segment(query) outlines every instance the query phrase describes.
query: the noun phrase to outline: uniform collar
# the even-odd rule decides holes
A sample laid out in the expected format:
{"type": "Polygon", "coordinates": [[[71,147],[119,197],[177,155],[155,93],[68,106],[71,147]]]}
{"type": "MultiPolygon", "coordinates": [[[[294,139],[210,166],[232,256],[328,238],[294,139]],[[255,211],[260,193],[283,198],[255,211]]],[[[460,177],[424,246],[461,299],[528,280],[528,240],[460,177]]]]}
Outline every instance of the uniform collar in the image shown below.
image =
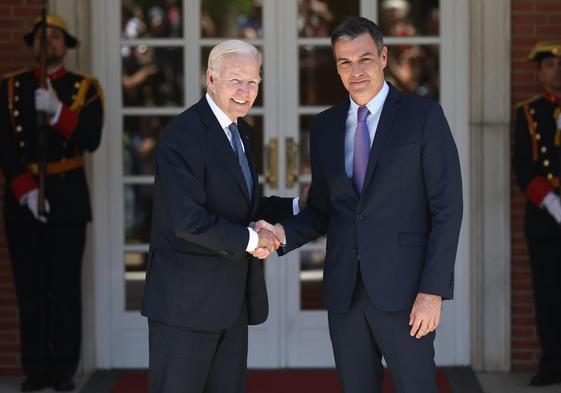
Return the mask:
{"type": "Polygon", "coordinates": [[[544,95],[545,100],[550,103],[559,105],[560,103],[561,105],[561,96],[558,95],[550,91],[546,91],[544,95]]]}
{"type": "MultiPolygon", "coordinates": [[[[48,78],[52,81],[53,81],[60,78],[64,76],[67,72],[64,66],[61,66],[55,71],[47,75],[48,78]]],[[[33,73],[36,78],[39,79],[40,71],[39,67],[35,67],[33,70],[33,73]]]]}

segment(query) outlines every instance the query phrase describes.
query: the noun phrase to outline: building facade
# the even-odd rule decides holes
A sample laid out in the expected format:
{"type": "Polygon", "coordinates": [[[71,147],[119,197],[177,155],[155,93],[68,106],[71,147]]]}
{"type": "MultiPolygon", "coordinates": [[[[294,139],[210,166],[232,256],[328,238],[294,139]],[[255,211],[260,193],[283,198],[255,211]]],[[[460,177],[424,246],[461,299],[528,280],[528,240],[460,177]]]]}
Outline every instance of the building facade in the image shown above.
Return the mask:
{"type": "MultiPolygon", "coordinates": [[[[329,48],[329,30],[346,15],[362,15],[378,21],[385,35],[390,54],[387,78],[403,90],[440,100],[449,119],[460,154],[464,187],[465,213],[457,260],[455,301],[446,304],[436,346],[439,365],[470,365],[479,370],[534,370],[540,355],[534,326],[530,275],[522,225],[523,198],[510,176],[511,128],[513,103],[540,92],[533,65],[523,60],[535,41],[561,37],[561,5],[558,1],[410,0],[397,1],[379,0],[289,0],[223,0],[50,0],[48,8],[66,19],[72,32],[82,40],[81,49],[71,53],[66,66],[95,74],[106,91],[107,116],[101,148],[87,161],[95,217],[88,229],[88,245],[84,263],[84,336],[82,362],[84,369],[147,366],[147,323],[138,313],[146,265],[151,204],[152,148],[168,120],[198,99],[204,90],[205,61],[211,47],[225,38],[246,38],[264,53],[263,80],[259,97],[248,118],[256,130],[258,164],[262,189],[269,194],[293,196],[310,180],[306,130],[310,117],[344,97],[329,48]]],[[[333,365],[326,320],[320,297],[324,243],[321,239],[284,259],[270,258],[265,268],[272,312],[266,324],[251,329],[249,363],[253,368],[328,367],[333,365]]],[[[31,55],[21,40],[46,2],[41,0],[5,0],[0,6],[0,74],[31,64],[31,55]]],[[[15,296],[5,240],[0,232],[0,374],[18,374],[18,322],[15,296]]]]}

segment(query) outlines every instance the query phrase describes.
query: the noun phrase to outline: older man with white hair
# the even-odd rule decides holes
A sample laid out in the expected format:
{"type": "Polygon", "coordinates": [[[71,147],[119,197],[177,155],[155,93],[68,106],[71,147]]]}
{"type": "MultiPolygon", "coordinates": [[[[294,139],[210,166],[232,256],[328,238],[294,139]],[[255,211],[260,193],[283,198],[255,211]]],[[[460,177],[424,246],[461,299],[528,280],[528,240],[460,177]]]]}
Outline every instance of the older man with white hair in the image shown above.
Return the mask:
{"type": "Polygon", "coordinates": [[[261,260],[281,243],[268,231],[255,232],[249,225],[254,219],[267,217],[274,222],[298,212],[298,198],[258,197],[258,181],[252,153],[252,129],[241,117],[248,113],[258,93],[260,78],[261,56],[255,47],[239,40],[228,40],[214,47],[210,53],[207,74],[207,94],[171,122],[158,143],[155,159],[156,171],[149,268],[147,274],[142,314],[149,318],[150,393],[239,393],[245,390],[248,324],[260,324],[268,317],[268,303],[261,260]]]}

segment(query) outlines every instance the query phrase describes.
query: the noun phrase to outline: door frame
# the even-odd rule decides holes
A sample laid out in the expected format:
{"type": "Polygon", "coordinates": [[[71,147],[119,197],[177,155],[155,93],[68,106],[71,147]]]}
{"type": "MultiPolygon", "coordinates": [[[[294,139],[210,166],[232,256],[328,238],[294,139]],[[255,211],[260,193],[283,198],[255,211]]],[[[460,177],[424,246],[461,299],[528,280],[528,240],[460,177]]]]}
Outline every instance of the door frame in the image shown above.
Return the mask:
{"type": "MultiPolygon", "coordinates": [[[[510,363],[510,286],[510,222],[508,213],[510,186],[508,179],[509,160],[504,150],[509,140],[508,133],[510,102],[510,76],[508,66],[496,73],[489,74],[476,72],[490,70],[498,64],[507,65],[509,61],[510,23],[510,0],[500,0],[489,4],[483,0],[477,0],[469,4],[460,4],[455,7],[457,30],[452,41],[457,48],[466,48],[455,61],[466,76],[470,68],[472,80],[457,81],[458,91],[463,91],[462,98],[455,106],[459,108],[470,108],[470,131],[465,127],[452,126],[456,138],[467,138],[468,143],[462,145],[460,156],[469,157],[470,169],[463,168],[464,192],[468,194],[466,199],[463,232],[470,231],[472,241],[466,240],[460,247],[461,252],[469,252],[475,264],[471,266],[461,266],[462,271],[471,272],[471,291],[474,299],[466,326],[471,326],[471,363],[480,370],[507,370],[510,363]],[[474,113],[474,108],[493,91],[496,98],[496,91],[501,92],[502,102],[490,103],[485,118],[474,113]],[[502,131],[498,139],[482,141],[485,129],[493,131],[491,125],[483,126],[487,120],[497,120],[502,131]],[[498,193],[504,200],[499,206],[482,203],[498,193]],[[494,217],[493,231],[484,229],[481,217],[494,217]],[[499,119],[492,119],[491,114],[497,106],[500,110],[499,119]],[[483,170],[494,163],[498,165],[500,171],[483,170]],[[493,342],[481,339],[491,334],[498,339],[493,342]],[[492,147],[501,147],[502,154],[494,155],[492,147]],[[500,277],[500,286],[488,285],[500,277]],[[473,55],[468,56],[467,47],[472,47],[473,55]],[[499,307],[502,313],[490,313],[499,307]],[[487,302],[497,298],[493,305],[487,302]],[[502,46],[506,49],[496,52],[502,46]]],[[[94,289],[91,293],[84,293],[85,321],[92,321],[91,336],[84,337],[83,359],[93,359],[93,368],[115,368],[114,343],[112,331],[115,327],[113,317],[110,312],[114,298],[111,282],[115,277],[112,267],[112,240],[109,230],[115,212],[111,208],[111,194],[112,188],[110,158],[115,149],[120,149],[120,145],[111,144],[111,130],[115,130],[115,111],[109,104],[106,109],[105,133],[100,147],[88,164],[95,216],[89,235],[90,244],[85,259],[85,270],[91,274],[83,279],[94,289]]],[[[109,0],[91,2],[91,69],[103,86],[120,85],[119,73],[110,72],[111,62],[109,52],[119,45],[110,33],[111,20],[108,16],[109,0]]],[[[84,6],[83,2],[52,0],[51,4],[63,4],[71,10],[84,6]]],[[[463,287],[461,293],[470,292],[463,287]]]]}

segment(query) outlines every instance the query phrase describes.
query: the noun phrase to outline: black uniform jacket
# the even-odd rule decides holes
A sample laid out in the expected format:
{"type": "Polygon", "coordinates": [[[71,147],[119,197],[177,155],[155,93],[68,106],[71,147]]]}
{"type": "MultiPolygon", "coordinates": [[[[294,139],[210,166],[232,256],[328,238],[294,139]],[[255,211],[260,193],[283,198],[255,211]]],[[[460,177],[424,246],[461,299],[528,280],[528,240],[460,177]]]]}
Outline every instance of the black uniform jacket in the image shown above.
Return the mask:
{"type": "MultiPolygon", "coordinates": [[[[45,180],[45,195],[50,207],[50,212],[47,216],[49,222],[82,222],[91,220],[91,210],[87,183],[83,163],[83,151],[93,152],[99,146],[103,121],[103,92],[97,81],[92,77],[71,72],[62,68],[49,76],[52,86],[63,106],[58,122],[47,129],[47,149],[48,173],[45,180]]],[[[37,187],[37,113],[35,109],[35,91],[38,87],[38,70],[34,69],[7,75],[0,81],[0,165],[6,178],[4,194],[5,220],[35,220],[26,206],[20,206],[19,199],[26,193],[37,187]]]]}
{"type": "Polygon", "coordinates": [[[528,237],[561,237],[561,228],[550,215],[545,208],[539,208],[545,196],[552,190],[559,195],[559,185],[561,142],[561,130],[557,129],[556,118],[561,115],[561,104],[559,98],[551,94],[547,94],[534,97],[519,104],[516,111],[514,166],[517,182],[527,197],[525,217],[525,230],[528,237]]]}

